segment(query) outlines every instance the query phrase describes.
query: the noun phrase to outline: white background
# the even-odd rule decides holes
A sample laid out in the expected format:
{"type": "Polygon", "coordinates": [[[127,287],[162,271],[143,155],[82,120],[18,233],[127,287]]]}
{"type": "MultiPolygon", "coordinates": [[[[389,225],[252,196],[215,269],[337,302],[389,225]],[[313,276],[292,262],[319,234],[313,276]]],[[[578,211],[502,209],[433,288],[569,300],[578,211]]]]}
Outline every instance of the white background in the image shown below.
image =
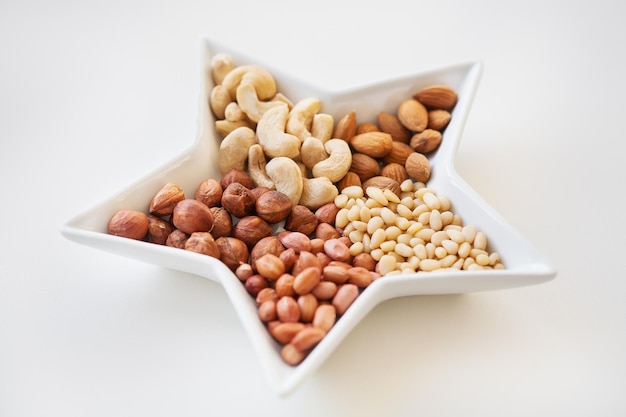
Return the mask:
{"type": "Polygon", "coordinates": [[[337,1],[296,2],[256,1],[71,1],[1,0],[0,5],[0,301],[0,416],[207,416],[211,415],[300,416],[626,416],[626,253],[624,201],[624,100],[626,88],[624,5],[614,1],[388,1],[347,4],[337,1]],[[482,60],[485,68],[458,153],[457,169],[480,194],[553,263],[559,272],[555,280],[533,287],[463,295],[407,297],[388,301],[373,310],[310,379],[285,399],[270,391],[251,345],[222,288],[214,282],[105,253],[65,240],[58,231],[67,220],[125,187],[187,148],[194,140],[199,87],[200,38],[203,34],[220,40],[319,84],[340,87],[474,59],[482,60]]]}

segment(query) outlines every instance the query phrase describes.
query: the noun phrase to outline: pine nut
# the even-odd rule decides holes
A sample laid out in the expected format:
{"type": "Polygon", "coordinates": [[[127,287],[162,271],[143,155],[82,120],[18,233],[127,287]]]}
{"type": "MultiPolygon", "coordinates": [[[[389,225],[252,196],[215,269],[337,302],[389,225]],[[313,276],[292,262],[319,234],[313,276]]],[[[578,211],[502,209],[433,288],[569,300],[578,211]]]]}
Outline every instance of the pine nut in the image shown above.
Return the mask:
{"type": "Polygon", "coordinates": [[[341,208],[345,208],[346,205],[349,198],[349,197],[344,191],[343,189],[341,194],[339,194],[335,197],[334,202],[336,206],[341,208]]]}
{"type": "Polygon", "coordinates": [[[402,230],[396,226],[390,226],[385,229],[386,240],[396,240],[398,236],[402,235],[402,230]]]}
{"type": "Polygon", "coordinates": [[[401,191],[406,192],[410,192],[414,190],[414,185],[412,180],[410,179],[405,179],[400,185],[401,191]]]}
{"type": "Polygon", "coordinates": [[[433,209],[430,213],[429,223],[431,228],[436,231],[440,231],[442,229],[443,225],[443,224],[439,210],[435,209],[433,209]]]}
{"type": "Polygon", "coordinates": [[[395,252],[401,256],[407,258],[413,255],[413,251],[411,247],[406,244],[402,243],[399,243],[395,245],[395,252]]]}
{"type": "Polygon", "coordinates": [[[363,197],[364,193],[363,194],[363,189],[362,187],[358,185],[353,185],[355,186],[349,186],[342,189],[340,195],[344,195],[348,198],[357,199],[363,197]]]}
{"type": "Polygon", "coordinates": [[[379,216],[373,216],[368,222],[367,228],[367,232],[369,235],[373,235],[377,230],[381,229],[384,225],[385,224],[383,219],[379,216]]]}
{"type": "Polygon", "coordinates": [[[396,214],[390,209],[387,207],[383,207],[381,210],[381,216],[385,224],[390,225],[396,224],[395,223],[396,214]]]}
{"type": "Polygon", "coordinates": [[[484,232],[478,231],[475,236],[474,241],[474,246],[475,248],[485,250],[487,247],[487,238],[484,232]]]}
{"type": "Polygon", "coordinates": [[[354,257],[364,252],[364,245],[362,241],[364,237],[364,235],[361,236],[361,241],[354,241],[354,242],[350,247],[350,255],[354,257]]]}
{"type": "Polygon", "coordinates": [[[396,258],[390,255],[383,255],[379,261],[377,266],[379,271],[381,275],[385,275],[392,271],[396,269],[396,258]]]}
{"type": "Polygon", "coordinates": [[[383,192],[384,197],[388,200],[387,201],[394,203],[399,203],[400,201],[400,199],[392,190],[388,189],[384,189],[383,192]]]}
{"type": "Polygon", "coordinates": [[[432,210],[439,210],[441,206],[439,198],[437,198],[433,192],[428,191],[423,194],[422,199],[427,206],[432,210]]]}
{"type": "Polygon", "coordinates": [[[348,214],[349,210],[345,208],[341,208],[337,213],[335,220],[335,226],[341,228],[345,228],[349,223],[348,214]]]}
{"type": "Polygon", "coordinates": [[[445,249],[448,254],[454,255],[458,254],[459,244],[453,240],[449,239],[444,239],[441,243],[442,247],[445,248],[445,249]]]}
{"type": "Polygon", "coordinates": [[[366,192],[367,196],[374,200],[379,204],[383,206],[387,206],[389,203],[388,199],[385,196],[382,190],[378,188],[374,187],[367,187],[366,192]]]}
{"type": "Polygon", "coordinates": [[[438,269],[442,266],[441,265],[439,261],[434,259],[424,259],[420,261],[419,268],[423,271],[430,272],[438,269]]]}

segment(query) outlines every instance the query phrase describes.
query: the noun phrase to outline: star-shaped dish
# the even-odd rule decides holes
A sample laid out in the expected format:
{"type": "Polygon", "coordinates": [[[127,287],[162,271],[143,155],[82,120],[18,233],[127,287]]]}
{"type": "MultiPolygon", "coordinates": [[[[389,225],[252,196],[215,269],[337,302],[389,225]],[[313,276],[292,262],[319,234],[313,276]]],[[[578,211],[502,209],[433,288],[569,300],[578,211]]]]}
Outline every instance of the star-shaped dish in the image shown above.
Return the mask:
{"type": "Polygon", "coordinates": [[[537,284],[550,280],[557,274],[554,268],[514,229],[462,180],[454,168],[454,160],[463,129],[481,74],[481,63],[473,62],[417,73],[341,91],[328,91],[297,79],[266,63],[238,52],[210,39],[202,39],[203,64],[197,138],[192,146],[167,164],[96,206],[76,216],[62,227],[63,235],[73,241],[137,260],[202,276],[223,285],[258,355],[269,382],[278,394],[288,394],[317,369],[365,315],[381,302],[396,297],[426,294],[452,294],[509,288],[537,284]],[[207,178],[221,178],[217,161],[220,138],[214,127],[215,120],[207,102],[213,84],[209,69],[211,57],[219,52],[227,52],[237,64],[261,64],[275,76],[279,91],[294,101],[309,97],[318,97],[323,104],[323,111],[332,115],[337,119],[355,109],[359,122],[375,121],[379,111],[394,112],[399,103],[423,87],[442,83],[453,88],[459,96],[440,148],[429,157],[433,173],[427,185],[450,199],[454,212],[461,216],[465,224],[473,224],[487,235],[492,250],[499,253],[506,270],[441,272],[387,276],[372,283],[358,298],[302,363],[296,366],[287,365],[280,357],[280,347],[272,338],[259,318],[255,302],[235,275],[218,259],[188,251],[114,236],[107,234],[107,224],[113,212],[124,208],[145,211],[152,196],[167,182],[174,182],[181,186],[187,195],[192,195],[199,183],[207,178]]]}

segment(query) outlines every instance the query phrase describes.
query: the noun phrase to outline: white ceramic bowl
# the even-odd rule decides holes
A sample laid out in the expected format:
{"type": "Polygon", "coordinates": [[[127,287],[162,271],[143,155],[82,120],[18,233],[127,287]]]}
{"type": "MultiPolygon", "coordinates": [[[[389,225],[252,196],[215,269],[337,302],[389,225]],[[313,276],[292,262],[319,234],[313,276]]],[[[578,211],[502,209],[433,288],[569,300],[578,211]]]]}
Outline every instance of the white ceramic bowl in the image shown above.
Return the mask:
{"type": "Polygon", "coordinates": [[[220,283],[225,289],[257,353],[268,380],[278,394],[291,393],[304,379],[315,371],[365,315],[381,302],[394,297],[427,294],[449,294],[509,288],[537,284],[550,280],[557,274],[554,268],[515,230],[460,178],[454,167],[454,159],[461,135],[481,73],[481,63],[474,62],[408,75],[341,91],[328,91],[302,81],[259,59],[244,55],[210,39],[204,39],[202,43],[203,67],[196,142],[169,163],[130,185],[126,189],[68,221],[62,228],[63,235],[73,241],[141,261],[198,275],[220,283]],[[491,248],[499,253],[507,269],[500,270],[424,273],[385,277],[376,281],[365,290],[320,343],[299,366],[292,367],[281,361],[279,346],[270,336],[258,317],[255,303],[242,284],[226,266],[214,258],[178,249],[112,236],[106,233],[108,219],[117,209],[130,208],[145,211],[152,196],[167,182],[175,182],[185,190],[186,195],[192,195],[199,183],[208,177],[219,178],[217,159],[219,140],[214,128],[214,118],[208,106],[207,98],[213,86],[208,70],[211,57],[218,52],[228,52],[238,64],[260,64],[275,76],[280,91],[293,101],[314,96],[322,100],[324,112],[334,115],[336,120],[355,109],[359,122],[374,121],[379,111],[394,112],[400,102],[422,87],[434,84],[447,84],[458,92],[458,101],[440,147],[431,157],[432,175],[428,185],[451,200],[454,211],[462,217],[465,224],[473,224],[487,235],[491,248]]]}

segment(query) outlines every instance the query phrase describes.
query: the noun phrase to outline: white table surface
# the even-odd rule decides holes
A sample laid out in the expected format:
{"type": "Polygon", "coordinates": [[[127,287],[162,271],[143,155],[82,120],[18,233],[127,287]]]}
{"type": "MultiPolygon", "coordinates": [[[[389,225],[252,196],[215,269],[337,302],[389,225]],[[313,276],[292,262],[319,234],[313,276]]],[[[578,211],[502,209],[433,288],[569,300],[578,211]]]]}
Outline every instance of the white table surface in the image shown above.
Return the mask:
{"type": "Polygon", "coordinates": [[[626,233],[623,191],[625,150],[623,104],[626,93],[624,6],[614,1],[492,1],[366,2],[345,5],[337,1],[318,1],[297,7],[295,2],[109,1],[101,2],[12,0],[0,2],[0,177],[2,230],[0,248],[0,416],[206,416],[210,415],[387,416],[626,416],[626,233]],[[199,81],[199,39],[203,34],[221,40],[325,86],[344,86],[480,58],[485,66],[458,155],[457,167],[469,184],[547,257],[559,271],[554,281],[531,287],[461,295],[407,297],[388,301],[373,310],[349,335],[319,370],[290,396],[280,398],[269,389],[251,345],[222,288],[214,282],[102,252],[64,239],[58,231],[67,220],[126,186],[188,147],[194,140],[199,81]]]}

